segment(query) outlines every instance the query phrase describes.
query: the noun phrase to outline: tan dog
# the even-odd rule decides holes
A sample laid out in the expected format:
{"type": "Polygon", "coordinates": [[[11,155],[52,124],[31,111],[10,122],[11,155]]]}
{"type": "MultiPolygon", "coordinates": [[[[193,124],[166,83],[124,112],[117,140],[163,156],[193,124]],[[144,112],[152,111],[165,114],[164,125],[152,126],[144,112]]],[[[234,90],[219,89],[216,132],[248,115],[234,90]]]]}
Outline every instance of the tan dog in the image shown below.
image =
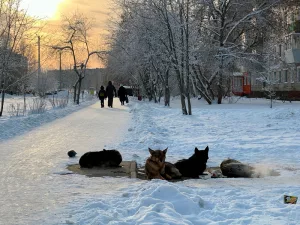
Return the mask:
{"type": "Polygon", "coordinates": [[[148,179],[160,179],[164,180],[165,179],[163,176],[167,177],[166,178],[166,179],[170,179],[170,177],[169,176],[165,174],[165,162],[167,150],[167,148],[164,150],[153,150],[149,148],[149,151],[151,155],[146,161],[145,166],[145,171],[148,179]]]}

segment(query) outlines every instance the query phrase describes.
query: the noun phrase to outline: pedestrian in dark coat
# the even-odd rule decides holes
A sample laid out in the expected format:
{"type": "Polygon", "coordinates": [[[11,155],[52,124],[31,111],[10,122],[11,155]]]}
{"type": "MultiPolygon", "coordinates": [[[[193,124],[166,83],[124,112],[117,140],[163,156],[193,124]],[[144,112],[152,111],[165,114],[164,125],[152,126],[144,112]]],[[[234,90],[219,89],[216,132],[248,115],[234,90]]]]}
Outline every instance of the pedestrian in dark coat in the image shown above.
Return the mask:
{"type": "Polygon", "coordinates": [[[126,102],[127,97],[127,93],[125,88],[123,87],[125,86],[120,85],[119,89],[118,90],[118,95],[122,106],[123,105],[124,105],[125,100],[126,102]]]}
{"type": "Polygon", "coordinates": [[[106,94],[108,98],[108,107],[111,107],[112,109],[113,105],[113,99],[115,95],[117,98],[117,95],[115,87],[113,86],[111,80],[110,82],[109,80],[108,85],[106,88],[106,94]]]}
{"type": "Polygon", "coordinates": [[[106,99],[107,95],[106,96],[106,91],[104,90],[104,86],[101,86],[100,90],[98,94],[99,99],[101,103],[101,108],[105,107],[104,106],[104,99],[106,99]]]}

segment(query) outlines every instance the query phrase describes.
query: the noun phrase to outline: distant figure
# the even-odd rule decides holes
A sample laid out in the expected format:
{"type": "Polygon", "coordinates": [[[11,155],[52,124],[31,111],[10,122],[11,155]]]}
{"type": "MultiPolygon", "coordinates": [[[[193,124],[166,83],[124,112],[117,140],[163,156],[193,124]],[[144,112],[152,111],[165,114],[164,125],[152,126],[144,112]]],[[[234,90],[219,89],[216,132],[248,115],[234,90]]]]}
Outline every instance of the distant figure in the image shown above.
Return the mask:
{"type": "Polygon", "coordinates": [[[99,99],[101,103],[101,108],[105,107],[104,106],[104,99],[106,99],[107,95],[106,96],[106,91],[104,90],[104,86],[101,86],[100,90],[98,94],[99,99]]]}
{"type": "Polygon", "coordinates": [[[108,107],[111,107],[112,109],[113,105],[113,99],[115,95],[117,98],[117,95],[115,87],[113,86],[111,80],[110,82],[109,80],[108,85],[106,88],[106,94],[108,98],[108,107]]]}
{"type": "Polygon", "coordinates": [[[124,105],[125,100],[126,102],[127,97],[127,93],[125,88],[123,87],[125,86],[120,85],[118,92],[118,96],[120,100],[122,106],[123,105],[124,105]]]}
{"type": "Polygon", "coordinates": [[[71,157],[75,157],[77,153],[73,150],[71,150],[68,152],[68,156],[71,157]]]}

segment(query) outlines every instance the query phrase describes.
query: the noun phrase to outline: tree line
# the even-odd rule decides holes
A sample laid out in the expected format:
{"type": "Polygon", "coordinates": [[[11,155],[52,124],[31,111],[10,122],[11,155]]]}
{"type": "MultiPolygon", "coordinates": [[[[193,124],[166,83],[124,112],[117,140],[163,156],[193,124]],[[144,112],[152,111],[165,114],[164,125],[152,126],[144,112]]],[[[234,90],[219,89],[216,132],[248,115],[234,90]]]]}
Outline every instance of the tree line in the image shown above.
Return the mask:
{"type": "Polygon", "coordinates": [[[286,18],[291,7],[300,7],[299,1],[273,0],[178,0],[174,1],[166,0],[124,0],[118,1],[121,17],[115,24],[110,43],[110,53],[107,60],[107,70],[115,79],[121,82],[128,82],[135,86],[139,86],[148,98],[156,102],[163,96],[165,100],[165,105],[169,104],[170,92],[180,95],[183,115],[192,115],[191,97],[199,95],[205,99],[208,104],[216,103],[221,104],[224,97],[230,95],[230,77],[234,71],[239,71],[245,68],[249,68],[253,71],[262,71],[266,66],[270,46],[274,46],[282,41],[282,34],[286,33],[287,25],[286,18]]]}

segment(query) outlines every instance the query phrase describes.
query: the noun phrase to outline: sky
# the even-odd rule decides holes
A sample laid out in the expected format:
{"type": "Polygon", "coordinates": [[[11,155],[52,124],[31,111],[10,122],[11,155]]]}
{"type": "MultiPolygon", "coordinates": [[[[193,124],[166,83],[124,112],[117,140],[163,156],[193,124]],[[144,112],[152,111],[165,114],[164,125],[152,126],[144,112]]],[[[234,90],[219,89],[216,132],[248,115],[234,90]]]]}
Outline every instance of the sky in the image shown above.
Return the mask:
{"type": "MultiPolygon", "coordinates": [[[[114,8],[112,0],[46,0],[22,0],[22,8],[27,9],[30,16],[37,17],[47,22],[47,26],[44,30],[47,36],[47,32],[53,34],[60,27],[61,23],[59,20],[65,16],[69,16],[76,11],[83,14],[93,21],[94,26],[92,31],[90,33],[94,43],[103,46],[105,45],[109,27],[109,23],[108,20],[112,17],[111,9],[114,8]]],[[[103,67],[103,65],[97,58],[92,58],[89,64],[89,68],[94,68],[103,67]]],[[[42,67],[51,67],[57,69],[59,63],[52,60],[48,65],[42,62],[42,67]]],[[[67,62],[63,62],[63,68],[69,68],[70,63],[67,59],[67,62]]]]}
{"type": "Polygon", "coordinates": [[[75,10],[78,10],[88,14],[96,19],[97,21],[102,22],[106,20],[109,12],[109,10],[112,5],[112,0],[88,0],[90,1],[84,0],[46,0],[42,1],[38,0],[23,0],[22,3],[23,7],[28,10],[28,14],[32,16],[37,16],[41,18],[54,19],[58,19],[61,15],[65,15],[75,10]]]}
{"type": "Polygon", "coordinates": [[[28,14],[32,16],[36,16],[42,18],[53,18],[55,15],[58,9],[58,5],[64,0],[46,0],[42,1],[38,0],[23,0],[22,3],[24,8],[28,10],[28,14]]]}
{"type": "MultiPolygon", "coordinates": [[[[300,141],[299,136],[300,128],[300,102],[290,102],[275,101],[271,110],[267,99],[250,99],[246,98],[224,99],[223,104],[208,105],[204,100],[192,99],[193,116],[182,116],[179,98],[171,98],[170,107],[146,101],[139,101],[135,98],[129,98],[129,103],[122,107],[115,97],[114,108],[107,108],[107,100],[104,108],[100,108],[100,102],[96,99],[62,109],[49,109],[46,113],[21,117],[9,117],[6,112],[0,120],[0,198],[3,204],[0,204],[0,224],[13,225],[33,225],[37,224],[52,225],[63,224],[128,225],[137,224],[200,225],[233,224],[256,225],[298,225],[300,218],[299,199],[296,205],[284,204],[283,195],[300,196],[300,141]],[[215,167],[229,157],[254,166],[261,178],[211,178],[209,173],[200,179],[191,179],[174,183],[160,180],[151,181],[118,177],[88,177],[67,171],[67,165],[76,164],[85,152],[106,149],[116,149],[120,151],[124,161],[134,160],[142,167],[149,156],[148,147],[155,149],[168,149],[166,161],[173,163],[182,158],[187,158],[193,154],[195,146],[203,150],[208,144],[209,148],[208,167],[215,167]],[[69,158],[66,153],[73,148],[77,153],[76,158],[69,158]],[[274,169],[279,176],[272,176],[274,169]]],[[[7,96],[11,102],[22,102],[22,96],[7,96]]],[[[28,103],[33,99],[27,98],[28,103]]]]}

